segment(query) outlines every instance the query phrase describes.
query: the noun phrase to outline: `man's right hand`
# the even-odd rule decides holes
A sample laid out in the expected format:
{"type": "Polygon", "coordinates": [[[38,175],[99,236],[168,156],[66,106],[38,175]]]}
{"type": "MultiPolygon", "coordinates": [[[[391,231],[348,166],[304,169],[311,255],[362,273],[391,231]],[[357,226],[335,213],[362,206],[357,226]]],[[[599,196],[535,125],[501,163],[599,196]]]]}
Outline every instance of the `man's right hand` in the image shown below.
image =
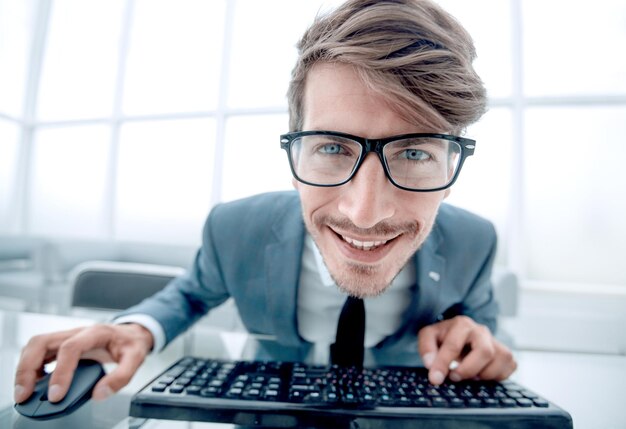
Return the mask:
{"type": "Polygon", "coordinates": [[[56,367],[49,381],[48,399],[52,402],[58,402],[66,395],[79,360],[84,357],[102,362],[117,362],[118,366],[99,381],[93,389],[92,399],[104,399],[126,386],[153,346],[153,338],[151,333],[140,324],[100,324],[88,327],[34,336],[23,349],[15,376],[15,392],[14,397],[16,404],[25,401],[32,394],[37,380],[43,374],[44,364],[57,360],[56,367]]]}

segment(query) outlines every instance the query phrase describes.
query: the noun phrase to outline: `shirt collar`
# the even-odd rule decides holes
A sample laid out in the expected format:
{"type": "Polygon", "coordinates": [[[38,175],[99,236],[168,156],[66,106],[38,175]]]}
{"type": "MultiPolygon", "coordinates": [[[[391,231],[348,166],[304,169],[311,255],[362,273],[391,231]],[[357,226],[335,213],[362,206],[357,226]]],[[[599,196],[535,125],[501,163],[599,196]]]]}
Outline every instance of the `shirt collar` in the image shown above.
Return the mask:
{"type": "Polygon", "coordinates": [[[316,267],[323,285],[327,287],[335,286],[335,283],[330,274],[324,262],[320,252],[317,246],[309,233],[307,232],[305,240],[305,245],[312,253],[314,255],[316,267]]]}

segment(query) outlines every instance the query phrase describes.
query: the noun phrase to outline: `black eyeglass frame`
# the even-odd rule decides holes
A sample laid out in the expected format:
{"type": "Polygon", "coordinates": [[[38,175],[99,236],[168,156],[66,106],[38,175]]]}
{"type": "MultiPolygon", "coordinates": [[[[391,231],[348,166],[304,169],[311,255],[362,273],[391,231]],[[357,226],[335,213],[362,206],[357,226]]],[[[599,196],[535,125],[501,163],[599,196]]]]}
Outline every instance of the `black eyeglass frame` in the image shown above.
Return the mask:
{"type": "Polygon", "coordinates": [[[348,182],[355,176],[367,155],[371,152],[376,153],[382,165],[386,176],[393,185],[404,190],[414,192],[433,192],[447,189],[453,185],[458,177],[466,158],[473,155],[476,144],[476,140],[447,134],[435,133],[418,133],[404,134],[388,137],[381,139],[369,139],[345,133],[333,131],[298,131],[284,134],[280,136],[280,145],[287,153],[290,168],[294,177],[300,182],[308,185],[322,187],[333,187],[340,186],[348,182]],[[403,186],[395,182],[390,173],[383,151],[384,146],[398,140],[408,139],[411,138],[438,138],[454,142],[458,144],[461,150],[461,155],[457,169],[451,180],[445,185],[440,187],[429,189],[416,189],[403,186]],[[306,181],[299,177],[294,168],[291,153],[291,148],[293,141],[300,137],[309,136],[312,135],[327,135],[340,137],[352,140],[358,143],[362,146],[361,154],[348,178],[340,183],[332,184],[319,184],[306,181]]]}

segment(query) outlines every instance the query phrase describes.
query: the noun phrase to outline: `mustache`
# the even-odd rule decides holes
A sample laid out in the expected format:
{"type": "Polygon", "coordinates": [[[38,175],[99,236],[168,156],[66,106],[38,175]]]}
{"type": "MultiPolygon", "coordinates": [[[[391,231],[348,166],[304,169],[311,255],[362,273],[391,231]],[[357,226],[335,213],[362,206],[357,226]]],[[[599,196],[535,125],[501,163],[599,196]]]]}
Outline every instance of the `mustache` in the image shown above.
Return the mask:
{"type": "Polygon", "coordinates": [[[369,228],[361,228],[353,224],[349,219],[341,217],[336,217],[328,215],[322,215],[312,218],[318,228],[325,226],[344,232],[353,234],[359,236],[397,236],[401,234],[407,234],[411,236],[416,236],[419,231],[419,224],[414,221],[399,223],[391,223],[386,221],[382,221],[369,228]]]}

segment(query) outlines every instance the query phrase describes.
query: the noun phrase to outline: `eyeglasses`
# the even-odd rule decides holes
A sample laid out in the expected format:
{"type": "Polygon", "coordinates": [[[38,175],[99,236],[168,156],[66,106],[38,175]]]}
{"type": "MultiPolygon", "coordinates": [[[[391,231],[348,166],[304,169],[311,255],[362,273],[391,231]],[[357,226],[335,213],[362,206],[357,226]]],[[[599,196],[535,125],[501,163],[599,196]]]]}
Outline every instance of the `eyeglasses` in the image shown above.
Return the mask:
{"type": "Polygon", "coordinates": [[[357,172],[368,153],[374,152],[378,155],[386,175],[392,184],[403,190],[425,192],[442,190],[451,186],[457,178],[465,159],[473,154],[476,142],[471,139],[451,135],[427,133],[406,134],[380,139],[368,139],[344,133],[331,131],[302,131],[280,135],[281,148],[286,150],[293,175],[298,181],[309,185],[325,187],[340,186],[351,180],[357,172]]]}

